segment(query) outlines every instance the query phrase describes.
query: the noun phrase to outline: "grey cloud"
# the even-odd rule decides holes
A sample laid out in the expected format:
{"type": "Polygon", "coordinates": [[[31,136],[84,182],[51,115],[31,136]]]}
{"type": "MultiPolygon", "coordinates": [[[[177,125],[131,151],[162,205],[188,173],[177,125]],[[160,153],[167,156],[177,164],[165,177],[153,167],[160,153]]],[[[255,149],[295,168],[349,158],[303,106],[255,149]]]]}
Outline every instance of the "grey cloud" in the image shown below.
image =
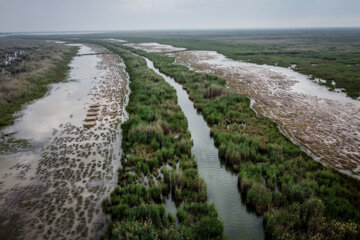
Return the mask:
{"type": "Polygon", "coordinates": [[[63,0],[59,1],[49,0],[0,0],[0,31],[39,31],[84,30],[120,30],[143,29],[185,29],[200,28],[204,29],[219,28],[272,28],[299,27],[321,27],[360,26],[360,0],[354,0],[63,0]]]}

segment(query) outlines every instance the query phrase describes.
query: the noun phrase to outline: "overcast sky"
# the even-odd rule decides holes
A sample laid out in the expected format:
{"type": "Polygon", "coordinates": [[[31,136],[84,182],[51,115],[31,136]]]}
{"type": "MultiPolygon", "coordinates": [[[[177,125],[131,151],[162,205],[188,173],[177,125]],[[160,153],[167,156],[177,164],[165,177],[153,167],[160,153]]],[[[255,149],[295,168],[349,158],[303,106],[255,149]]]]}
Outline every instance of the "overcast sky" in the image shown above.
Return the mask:
{"type": "Polygon", "coordinates": [[[84,30],[88,31],[101,30],[131,30],[154,29],[208,29],[231,28],[268,28],[311,27],[360,27],[360,0],[0,0],[0,32],[31,31],[69,31],[84,30]]]}

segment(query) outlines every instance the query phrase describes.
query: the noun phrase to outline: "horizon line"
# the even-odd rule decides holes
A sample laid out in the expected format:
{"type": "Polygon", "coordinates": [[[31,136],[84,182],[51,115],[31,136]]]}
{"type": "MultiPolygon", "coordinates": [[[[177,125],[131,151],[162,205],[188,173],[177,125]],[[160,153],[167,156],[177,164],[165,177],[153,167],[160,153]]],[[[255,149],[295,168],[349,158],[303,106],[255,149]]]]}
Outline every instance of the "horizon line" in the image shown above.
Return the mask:
{"type": "Polygon", "coordinates": [[[170,29],[172,28],[160,29],[141,29],[105,30],[51,30],[47,31],[47,30],[23,31],[0,31],[0,34],[26,34],[31,35],[31,33],[39,34],[40,33],[66,33],[70,34],[75,33],[92,34],[103,33],[126,32],[143,32],[166,31],[219,31],[254,30],[306,30],[337,29],[360,29],[360,26],[328,26],[324,27],[272,27],[238,28],[176,28],[170,29]]]}

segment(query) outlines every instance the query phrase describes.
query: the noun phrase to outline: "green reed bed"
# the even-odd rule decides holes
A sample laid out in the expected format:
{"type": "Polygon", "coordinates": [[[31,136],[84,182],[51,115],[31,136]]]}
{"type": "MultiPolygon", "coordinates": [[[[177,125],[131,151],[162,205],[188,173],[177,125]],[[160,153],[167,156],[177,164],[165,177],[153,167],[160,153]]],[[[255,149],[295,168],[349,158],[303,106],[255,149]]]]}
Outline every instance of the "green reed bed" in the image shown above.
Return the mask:
{"type": "Polygon", "coordinates": [[[122,165],[118,171],[118,184],[110,197],[103,202],[103,210],[110,215],[112,219],[104,239],[223,239],[223,224],[219,219],[214,205],[206,202],[206,184],[200,177],[197,170],[197,163],[191,155],[192,140],[187,127],[187,121],[177,102],[177,98],[175,90],[153,71],[147,68],[145,60],[127,51],[108,44],[101,44],[123,58],[130,77],[130,87],[131,91],[127,108],[129,115],[129,120],[122,125],[122,146],[123,150],[122,165]],[[177,217],[167,212],[164,204],[171,194],[177,207],[177,217]]]}

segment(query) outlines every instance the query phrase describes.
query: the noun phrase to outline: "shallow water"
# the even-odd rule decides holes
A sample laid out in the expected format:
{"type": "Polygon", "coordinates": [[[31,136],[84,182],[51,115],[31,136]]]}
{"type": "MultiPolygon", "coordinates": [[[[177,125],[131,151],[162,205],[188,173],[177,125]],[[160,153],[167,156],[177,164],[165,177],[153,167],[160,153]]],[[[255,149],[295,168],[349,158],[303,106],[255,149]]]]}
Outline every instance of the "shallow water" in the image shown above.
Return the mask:
{"type": "Polygon", "coordinates": [[[180,84],[176,83],[175,80],[159,72],[150,60],[146,59],[147,66],[161,76],[172,86],[176,89],[179,104],[187,119],[189,128],[194,144],[192,149],[192,153],[196,158],[200,175],[205,181],[207,185],[207,189],[208,201],[214,202],[220,217],[224,222],[225,234],[228,239],[264,239],[263,218],[247,211],[246,207],[242,202],[240,194],[237,185],[237,176],[230,171],[226,170],[225,166],[221,165],[218,155],[218,151],[214,144],[214,140],[210,136],[210,129],[200,113],[197,112],[187,94],[180,84]]]}
{"type": "MultiPolygon", "coordinates": [[[[360,105],[359,101],[346,97],[346,93],[339,92],[333,91],[335,92],[330,91],[325,87],[318,84],[310,80],[308,76],[294,71],[296,69],[296,65],[292,65],[291,67],[287,68],[275,66],[266,65],[262,65],[240,61],[235,61],[228,58],[223,55],[213,51],[189,51],[182,54],[191,54],[198,55],[199,61],[198,63],[203,63],[218,67],[230,68],[247,69],[248,71],[263,77],[263,79],[270,77],[274,74],[282,80],[291,82],[289,85],[284,82],[284,87],[290,87],[288,90],[301,94],[305,94],[310,95],[315,97],[324,98],[332,100],[339,101],[343,103],[351,103],[356,105],[360,105]]],[[[324,81],[323,79],[318,81],[324,81]]],[[[210,71],[212,69],[207,69],[210,71]]],[[[246,74],[245,72],[242,74],[246,74]]]]}
{"type": "Polygon", "coordinates": [[[2,133],[7,135],[1,140],[13,142],[12,139],[26,139],[29,144],[11,144],[10,148],[0,152],[0,239],[98,239],[103,232],[108,218],[102,213],[101,204],[103,198],[107,196],[116,184],[116,171],[120,164],[121,146],[121,129],[117,124],[127,120],[127,114],[125,109],[128,99],[128,77],[122,60],[117,56],[111,54],[85,55],[105,51],[84,45],[76,45],[80,47],[78,54],[70,64],[71,68],[67,82],[60,83],[51,85],[51,89],[45,97],[29,104],[19,113],[20,117],[13,126],[7,128],[2,133]],[[100,103],[100,109],[95,127],[87,129],[82,126],[90,105],[95,103],[100,103]]]}
{"type": "MultiPolygon", "coordinates": [[[[82,123],[86,114],[86,104],[89,104],[91,96],[88,94],[90,90],[98,81],[101,74],[96,67],[100,59],[95,56],[81,56],[74,59],[70,64],[71,69],[67,83],[57,83],[51,85],[51,89],[44,98],[37,100],[32,104],[27,105],[25,109],[18,114],[23,115],[13,125],[3,131],[7,133],[14,132],[17,138],[31,139],[36,142],[43,142],[47,141],[52,137],[52,133],[60,130],[60,124],[69,122],[78,127],[82,126],[82,123]]],[[[78,54],[87,54],[93,52],[90,47],[84,46],[79,49],[78,54]]]]}
{"type": "Polygon", "coordinates": [[[252,107],[259,115],[270,118],[280,126],[281,131],[318,161],[325,165],[356,178],[360,178],[360,101],[352,99],[340,92],[332,92],[310,80],[308,76],[295,72],[293,69],[235,61],[227,58],[219,53],[211,51],[185,51],[176,53],[176,62],[197,71],[215,74],[227,80],[229,86],[242,94],[248,95],[252,100],[252,107]]]}

